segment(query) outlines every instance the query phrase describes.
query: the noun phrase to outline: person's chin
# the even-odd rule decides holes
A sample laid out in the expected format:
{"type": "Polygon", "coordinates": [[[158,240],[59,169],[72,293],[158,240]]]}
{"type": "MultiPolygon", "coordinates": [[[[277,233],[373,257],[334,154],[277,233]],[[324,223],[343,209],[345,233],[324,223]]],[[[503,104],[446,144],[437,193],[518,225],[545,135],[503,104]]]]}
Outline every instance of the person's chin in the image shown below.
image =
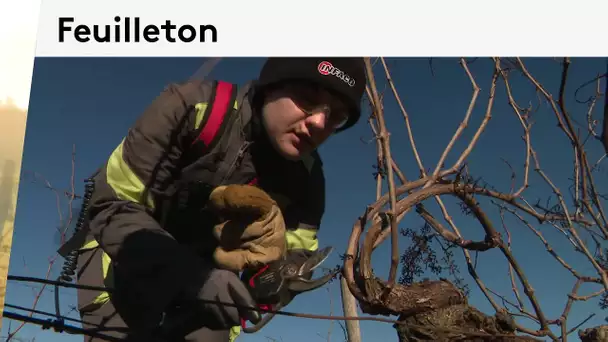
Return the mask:
{"type": "Polygon", "coordinates": [[[284,158],[288,160],[296,161],[300,159],[303,154],[302,147],[303,147],[298,138],[293,134],[286,134],[280,139],[274,140],[274,146],[276,151],[284,158]]]}
{"type": "Polygon", "coordinates": [[[292,145],[288,146],[280,146],[279,148],[279,152],[285,159],[295,161],[300,160],[303,153],[299,149],[292,145]]]}
{"type": "Polygon", "coordinates": [[[289,140],[285,139],[277,144],[277,149],[280,155],[284,158],[288,160],[296,161],[301,159],[305,155],[309,152],[306,144],[301,143],[298,141],[289,140]]]}

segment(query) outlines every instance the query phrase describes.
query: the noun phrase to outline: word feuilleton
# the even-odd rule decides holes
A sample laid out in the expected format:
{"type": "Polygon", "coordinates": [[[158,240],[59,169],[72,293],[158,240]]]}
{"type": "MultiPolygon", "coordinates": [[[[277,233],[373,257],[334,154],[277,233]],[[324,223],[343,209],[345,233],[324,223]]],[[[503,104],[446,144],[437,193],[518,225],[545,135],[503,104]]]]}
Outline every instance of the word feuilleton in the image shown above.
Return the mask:
{"type": "Polygon", "coordinates": [[[167,20],[161,25],[147,24],[142,27],[139,17],[125,17],[123,22],[120,16],[115,16],[114,20],[117,24],[93,25],[79,24],[75,26],[72,25],[75,21],[74,17],[59,17],[59,42],[64,42],[66,33],[73,32],[73,36],[76,41],[83,43],[93,40],[100,43],[116,42],[137,43],[141,41],[148,42],[158,42],[163,36],[166,41],[173,43],[178,40],[182,42],[190,42],[197,41],[202,43],[207,42],[208,38],[206,34],[211,34],[211,42],[217,42],[217,30],[215,26],[211,25],[198,25],[198,27],[190,25],[182,25],[178,26],[171,23],[171,20],[167,20]],[[160,33],[164,30],[164,34],[160,33]]]}

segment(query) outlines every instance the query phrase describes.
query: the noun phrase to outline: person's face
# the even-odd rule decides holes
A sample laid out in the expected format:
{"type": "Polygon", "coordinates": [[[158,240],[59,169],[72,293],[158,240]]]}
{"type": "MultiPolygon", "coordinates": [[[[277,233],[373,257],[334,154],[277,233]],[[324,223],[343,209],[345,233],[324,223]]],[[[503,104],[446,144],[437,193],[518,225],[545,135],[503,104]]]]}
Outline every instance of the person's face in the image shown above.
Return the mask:
{"type": "Polygon", "coordinates": [[[281,87],[273,89],[267,96],[262,110],[263,124],[274,148],[284,157],[290,160],[297,160],[313,151],[328,139],[331,134],[345,123],[348,118],[347,106],[335,96],[319,87],[303,83],[287,83],[281,87]]]}

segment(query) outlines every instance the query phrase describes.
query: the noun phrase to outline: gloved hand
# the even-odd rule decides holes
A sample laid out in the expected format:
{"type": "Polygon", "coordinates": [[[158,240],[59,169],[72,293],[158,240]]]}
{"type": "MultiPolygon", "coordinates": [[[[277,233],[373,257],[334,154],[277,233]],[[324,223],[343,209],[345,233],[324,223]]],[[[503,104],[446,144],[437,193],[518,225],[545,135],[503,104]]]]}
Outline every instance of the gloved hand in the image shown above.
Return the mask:
{"type": "Polygon", "coordinates": [[[242,320],[248,320],[255,324],[260,321],[261,317],[257,304],[240,278],[237,273],[227,270],[215,268],[211,260],[206,260],[194,255],[190,265],[192,272],[186,272],[186,277],[181,290],[166,310],[162,325],[164,331],[170,333],[179,332],[203,321],[206,327],[212,329],[224,330],[241,325],[242,320]]]}
{"type": "Polygon", "coordinates": [[[239,279],[238,275],[231,271],[220,269],[214,269],[210,273],[205,283],[198,293],[198,298],[203,311],[213,317],[216,321],[212,325],[227,329],[241,324],[241,318],[248,320],[255,324],[261,319],[260,312],[248,308],[256,308],[257,304],[250,294],[244,283],[239,279]],[[211,302],[219,302],[233,304],[236,306],[216,304],[211,302]]]}
{"type": "MultiPolygon", "coordinates": [[[[247,287],[253,298],[259,304],[275,305],[280,303],[283,306],[289,304],[297,294],[287,289],[285,283],[282,273],[284,266],[290,264],[298,265],[298,270],[308,259],[313,252],[302,249],[293,249],[288,251],[282,259],[270,263],[258,269],[248,269],[242,272],[241,278],[247,287]]],[[[301,276],[306,279],[311,279],[313,274],[313,270],[301,276]]]]}
{"type": "Polygon", "coordinates": [[[248,268],[256,268],[280,259],[284,254],[286,249],[285,230],[285,223],[280,209],[276,202],[264,191],[254,186],[246,185],[229,185],[219,187],[213,190],[210,196],[208,206],[210,210],[220,217],[221,223],[216,225],[213,229],[213,233],[219,243],[214,253],[214,260],[219,267],[238,272],[248,268]]]}

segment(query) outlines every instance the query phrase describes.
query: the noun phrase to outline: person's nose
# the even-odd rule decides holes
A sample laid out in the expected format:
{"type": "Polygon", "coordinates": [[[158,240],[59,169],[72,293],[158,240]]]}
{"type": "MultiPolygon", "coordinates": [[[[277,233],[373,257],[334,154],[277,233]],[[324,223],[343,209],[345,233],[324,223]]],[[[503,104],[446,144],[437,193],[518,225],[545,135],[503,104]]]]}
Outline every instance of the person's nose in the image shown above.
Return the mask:
{"type": "Polygon", "coordinates": [[[325,113],[321,111],[313,113],[307,119],[308,126],[313,130],[317,131],[321,131],[325,130],[327,121],[326,118],[325,113]]]}

